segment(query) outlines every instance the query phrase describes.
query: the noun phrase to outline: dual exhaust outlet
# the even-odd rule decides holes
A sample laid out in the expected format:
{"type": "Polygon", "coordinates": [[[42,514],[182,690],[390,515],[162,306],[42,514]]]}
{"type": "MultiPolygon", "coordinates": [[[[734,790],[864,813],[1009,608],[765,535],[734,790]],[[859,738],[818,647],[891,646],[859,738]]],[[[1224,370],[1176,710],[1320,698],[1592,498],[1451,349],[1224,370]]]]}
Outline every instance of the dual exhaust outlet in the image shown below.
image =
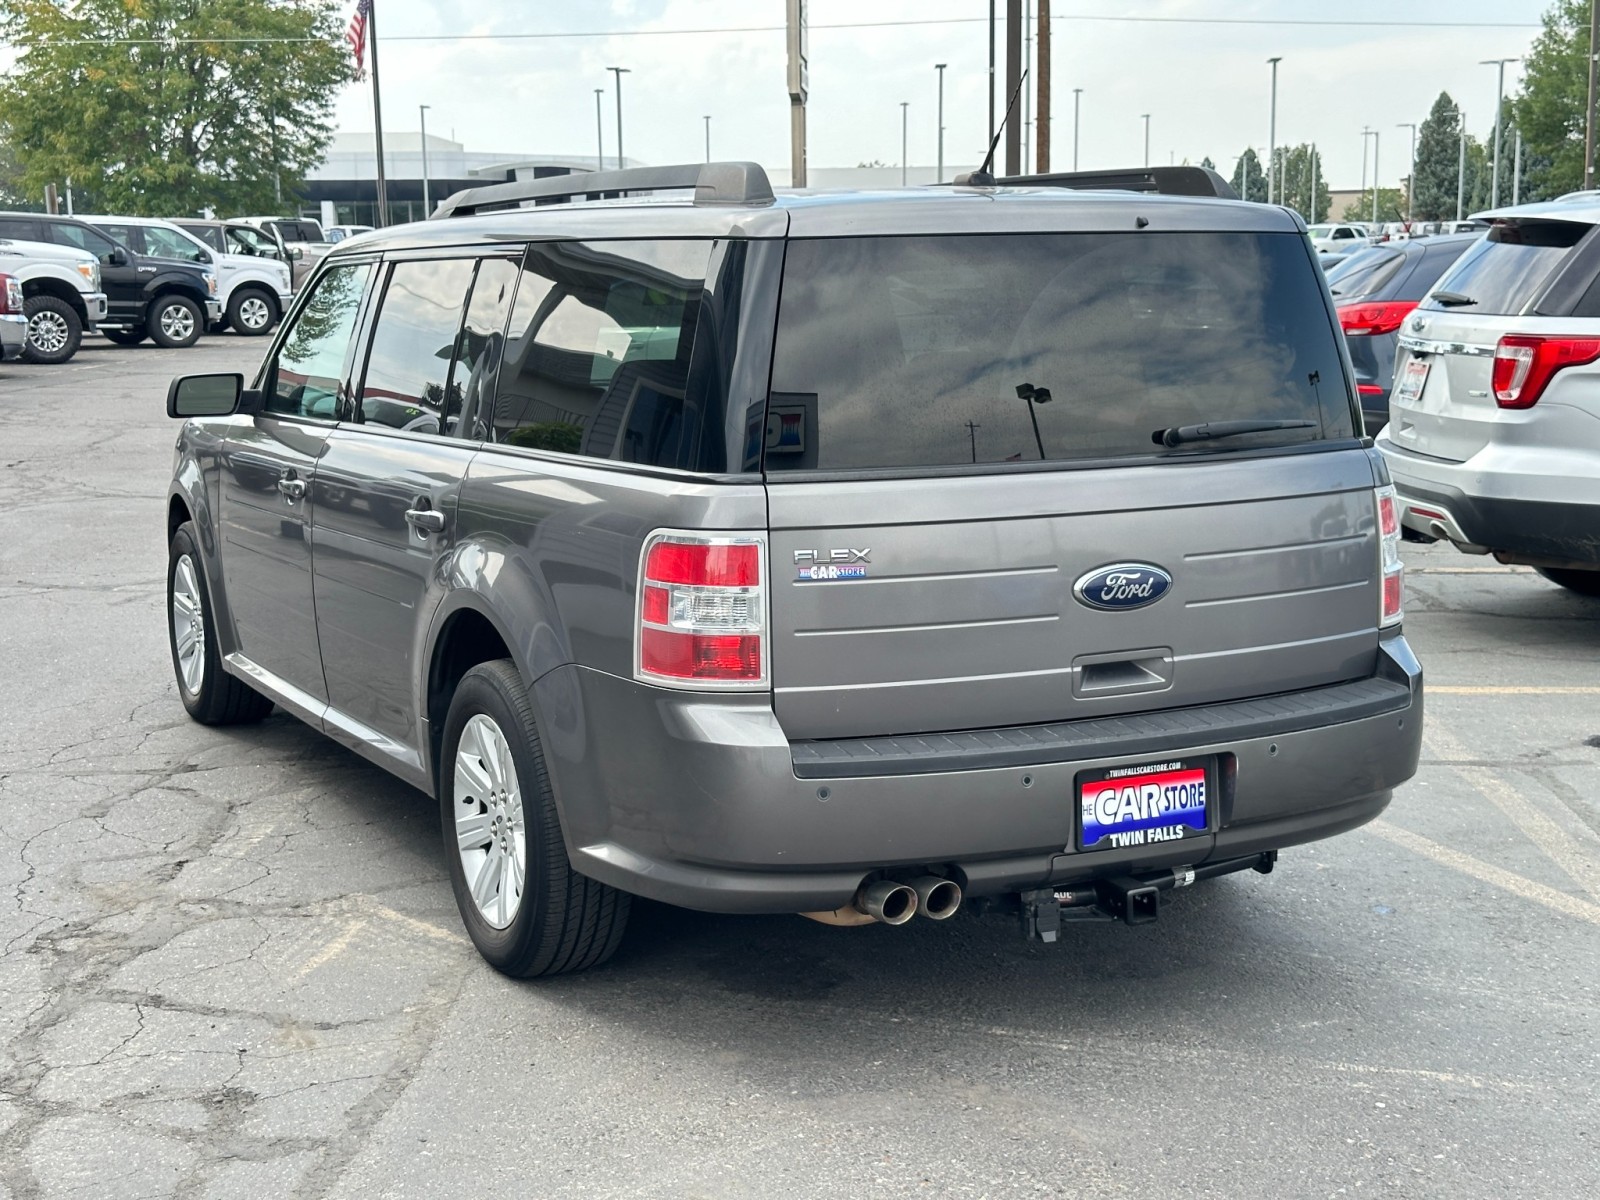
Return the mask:
{"type": "Polygon", "coordinates": [[[903,925],[919,914],[933,920],[944,920],[954,915],[961,906],[963,895],[960,885],[951,879],[924,874],[906,881],[880,880],[862,886],[851,906],[827,912],[809,912],[800,914],[823,923],[837,925],[858,925],[876,922],[894,926],[903,925]]]}

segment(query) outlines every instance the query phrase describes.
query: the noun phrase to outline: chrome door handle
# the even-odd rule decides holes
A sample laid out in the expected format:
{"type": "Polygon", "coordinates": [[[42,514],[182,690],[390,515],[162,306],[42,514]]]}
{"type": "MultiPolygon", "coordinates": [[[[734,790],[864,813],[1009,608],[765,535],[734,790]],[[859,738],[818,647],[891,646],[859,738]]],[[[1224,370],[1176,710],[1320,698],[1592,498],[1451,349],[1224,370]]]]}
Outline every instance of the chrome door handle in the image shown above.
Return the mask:
{"type": "Polygon", "coordinates": [[[300,479],[293,477],[286,477],[277,481],[277,489],[291,501],[302,498],[306,490],[306,484],[300,479]]]}
{"type": "Polygon", "coordinates": [[[413,509],[406,510],[404,519],[420,532],[438,533],[444,530],[446,522],[444,514],[431,508],[413,509]]]}

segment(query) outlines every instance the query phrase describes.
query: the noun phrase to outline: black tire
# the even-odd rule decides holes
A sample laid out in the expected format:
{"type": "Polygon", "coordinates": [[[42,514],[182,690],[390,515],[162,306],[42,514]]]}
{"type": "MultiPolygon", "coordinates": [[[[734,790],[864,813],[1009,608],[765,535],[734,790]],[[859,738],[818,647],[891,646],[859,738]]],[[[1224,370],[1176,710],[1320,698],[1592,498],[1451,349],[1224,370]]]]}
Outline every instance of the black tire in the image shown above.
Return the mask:
{"type": "Polygon", "coordinates": [[[127,346],[137,345],[145,341],[148,335],[146,331],[141,329],[102,329],[102,333],[107,339],[118,345],[127,346]]]}
{"type": "Polygon", "coordinates": [[[198,341],[205,327],[205,319],[200,305],[188,297],[178,293],[168,293],[156,297],[150,304],[146,324],[149,335],[156,344],[164,348],[187,348],[198,341]]]}
{"type": "Polygon", "coordinates": [[[1600,569],[1592,570],[1553,568],[1536,568],[1537,573],[1558,586],[1587,597],[1600,597],[1600,569]]]}
{"type": "Polygon", "coordinates": [[[242,336],[262,336],[271,332],[279,318],[276,300],[263,289],[252,287],[238,287],[229,299],[226,311],[226,325],[242,336]]]}
{"type": "Polygon", "coordinates": [[[258,722],[269,714],[273,706],[271,701],[222,669],[215,634],[216,626],[208,588],[192,522],[186,522],[177,529],[170,544],[167,583],[167,604],[169,643],[180,698],[192,719],[207,725],[226,725],[258,722]],[[186,677],[184,664],[180,657],[177,609],[175,605],[175,583],[187,559],[193,580],[177,584],[177,588],[191,588],[199,606],[201,642],[199,679],[192,689],[186,677]]]}
{"type": "MultiPolygon", "coordinates": [[[[464,675],[453,697],[443,731],[438,783],[445,851],[453,890],[470,938],[484,959],[502,973],[515,977],[551,976],[586,969],[610,959],[621,940],[630,910],[632,896],[576,873],[568,859],[528,696],[515,666],[505,659],[477,665],[464,675]],[[481,715],[493,723],[509,748],[521,801],[525,847],[523,885],[514,915],[499,929],[481,913],[467,879],[457,831],[456,763],[468,721],[481,715]]],[[[493,816],[476,794],[469,794],[460,805],[463,814],[493,816]]]]}
{"type": "Polygon", "coordinates": [[[21,360],[28,363],[53,365],[67,362],[75,355],[82,342],[83,324],[72,304],[53,295],[43,294],[26,298],[23,311],[29,320],[21,360]]]}

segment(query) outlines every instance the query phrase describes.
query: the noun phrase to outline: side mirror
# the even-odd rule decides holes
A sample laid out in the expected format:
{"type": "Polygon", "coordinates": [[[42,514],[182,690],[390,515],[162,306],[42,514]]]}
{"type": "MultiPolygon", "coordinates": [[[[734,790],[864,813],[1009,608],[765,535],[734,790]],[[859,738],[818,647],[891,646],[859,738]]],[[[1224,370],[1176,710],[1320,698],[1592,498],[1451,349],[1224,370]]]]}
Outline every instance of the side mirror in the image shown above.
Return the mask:
{"type": "Polygon", "coordinates": [[[303,250],[299,245],[287,247],[288,254],[291,260],[298,261],[302,259],[304,255],[303,250]]]}
{"type": "Polygon", "coordinates": [[[121,247],[114,247],[105,257],[106,264],[115,267],[122,267],[129,265],[130,259],[127,251],[121,247]]]}
{"type": "Polygon", "coordinates": [[[224,416],[245,410],[244,398],[256,394],[245,392],[242,373],[216,373],[190,375],[174,378],[169,386],[167,397],[167,413],[169,417],[181,419],[224,416]]]}

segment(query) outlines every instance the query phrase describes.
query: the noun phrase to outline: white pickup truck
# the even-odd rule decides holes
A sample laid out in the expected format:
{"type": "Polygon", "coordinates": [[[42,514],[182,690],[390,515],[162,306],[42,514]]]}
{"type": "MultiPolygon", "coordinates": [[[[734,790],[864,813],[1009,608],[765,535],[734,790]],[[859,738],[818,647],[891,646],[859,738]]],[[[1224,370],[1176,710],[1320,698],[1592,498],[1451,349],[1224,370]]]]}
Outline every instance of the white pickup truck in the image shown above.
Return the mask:
{"type": "Polygon", "coordinates": [[[36,363],[64,363],[74,356],[86,330],[91,330],[107,316],[107,298],[102,289],[101,266],[95,256],[84,251],[48,243],[0,238],[0,271],[21,281],[28,330],[21,360],[36,363]]]}

